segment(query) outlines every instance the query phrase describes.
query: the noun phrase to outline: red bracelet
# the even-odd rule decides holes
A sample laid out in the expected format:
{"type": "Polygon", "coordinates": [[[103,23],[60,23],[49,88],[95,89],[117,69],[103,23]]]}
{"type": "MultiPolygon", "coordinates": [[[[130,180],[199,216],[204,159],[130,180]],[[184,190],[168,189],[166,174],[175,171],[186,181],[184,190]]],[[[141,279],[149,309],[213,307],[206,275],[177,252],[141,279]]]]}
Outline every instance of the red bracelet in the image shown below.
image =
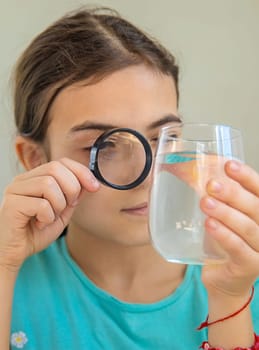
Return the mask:
{"type": "Polygon", "coordinates": [[[250,296],[248,300],[240,309],[233,313],[223,318],[210,322],[208,322],[208,320],[209,316],[208,315],[205,321],[201,323],[199,327],[197,327],[197,330],[200,330],[204,328],[217,323],[222,322],[235,316],[242,312],[251,302],[253,298],[254,292],[254,286],[252,286],[252,291],[250,296]]]}
{"type": "MultiPolygon", "coordinates": [[[[255,340],[254,345],[252,347],[246,348],[237,347],[234,349],[232,350],[259,350],[259,336],[255,334],[254,333],[255,340]]],[[[208,342],[203,342],[201,346],[200,345],[200,349],[209,350],[224,350],[223,348],[215,347],[211,347],[208,342]]]]}

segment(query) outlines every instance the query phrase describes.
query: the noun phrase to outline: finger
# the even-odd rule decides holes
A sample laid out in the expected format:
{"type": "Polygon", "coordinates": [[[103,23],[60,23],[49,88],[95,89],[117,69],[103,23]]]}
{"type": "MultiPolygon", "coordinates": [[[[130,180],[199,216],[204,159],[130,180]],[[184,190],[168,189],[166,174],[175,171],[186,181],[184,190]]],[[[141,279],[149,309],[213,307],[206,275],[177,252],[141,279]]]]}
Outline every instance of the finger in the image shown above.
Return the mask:
{"type": "Polygon", "coordinates": [[[242,187],[246,189],[250,192],[251,192],[258,197],[259,197],[259,174],[254,170],[252,168],[245,164],[243,164],[237,161],[228,161],[225,166],[225,170],[228,176],[229,176],[236,181],[238,181],[242,187]]]}
{"type": "MultiPolygon", "coordinates": [[[[32,225],[35,226],[36,230],[40,230],[39,234],[34,234],[33,239],[34,239],[33,246],[33,251],[34,253],[43,249],[49,245],[51,243],[58,238],[68,224],[69,221],[72,215],[74,208],[70,207],[66,207],[66,208],[62,213],[60,216],[56,217],[55,221],[49,224],[42,222],[32,220],[32,225]]],[[[33,232],[35,233],[34,226],[33,228],[33,232]]]]}
{"type": "Polygon", "coordinates": [[[246,243],[242,238],[237,235],[231,230],[220,222],[214,218],[208,217],[205,221],[206,232],[215,239],[228,255],[231,260],[237,265],[242,266],[243,269],[246,262],[250,265],[252,261],[254,265],[257,272],[258,271],[259,259],[259,254],[248,245],[246,243]]]}
{"type": "Polygon", "coordinates": [[[40,176],[29,179],[27,179],[21,182],[15,182],[7,189],[6,193],[11,193],[15,195],[34,197],[41,198],[45,198],[50,204],[54,212],[58,215],[66,208],[67,204],[66,199],[61,189],[55,179],[51,176],[40,176]]]}
{"type": "Polygon", "coordinates": [[[65,158],[59,161],[53,161],[49,163],[46,163],[26,173],[19,175],[16,179],[17,182],[22,181],[25,179],[34,177],[39,176],[49,175],[55,178],[66,198],[68,204],[71,205],[76,201],[81,191],[82,187],[92,192],[97,190],[100,187],[98,182],[91,173],[90,170],[83,165],[79,163],[69,159],[65,158]]]}
{"type": "Polygon", "coordinates": [[[215,180],[213,179],[208,182],[207,189],[208,194],[219,200],[224,202],[230,206],[247,215],[259,225],[259,197],[255,196],[255,195],[244,188],[237,182],[230,179],[221,178],[220,180],[215,180]]]}
{"type": "Polygon", "coordinates": [[[88,191],[93,192],[100,188],[100,184],[93,174],[87,167],[80,163],[70,159],[66,158],[63,158],[59,161],[66,167],[76,176],[81,184],[82,187],[88,191]]]}
{"type": "Polygon", "coordinates": [[[219,221],[230,230],[235,233],[254,250],[259,252],[259,228],[257,224],[246,215],[218,200],[214,198],[210,197],[203,197],[200,203],[202,211],[207,215],[219,221]]]}
{"type": "Polygon", "coordinates": [[[66,199],[67,204],[70,205],[77,199],[81,191],[81,185],[79,181],[73,173],[61,163],[57,161],[53,161],[49,163],[46,163],[23,174],[22,174],[15,178],[15,182],[21,185],[21,182],[37,177],[49,177],[49,180],[45,180],[51,182],[51,177],[57,182],[60,188],[66,199]]]}
{"type": "Polygon", "coordinates": [[[42,198],[38,198],[25,196],[13,195],[9,195],[7,199],[3,202],[3,206],[6,207],[6,211],[10,217],[10,222],[14,222],[15,228],[18,229],[24,229],[27,225],[29,221],[33,218],[47,225],[55,221],[55,214],[50,203],[46,199],[42,198]]]}
{"type": "Polygon", "coordinates": [[[69,221],[70,220],[73,213],[74,209],[73,207],[66,207],[62,213],[58,216],[56,216],[55,221],[51,222],[52,223],[47,223],[36,221],[35,220],[35,224],[42,232],[42,234],[48,233],[50,229],[54,234],[56,231],[58,236],[65,228],[68,225],[69,221]]]}

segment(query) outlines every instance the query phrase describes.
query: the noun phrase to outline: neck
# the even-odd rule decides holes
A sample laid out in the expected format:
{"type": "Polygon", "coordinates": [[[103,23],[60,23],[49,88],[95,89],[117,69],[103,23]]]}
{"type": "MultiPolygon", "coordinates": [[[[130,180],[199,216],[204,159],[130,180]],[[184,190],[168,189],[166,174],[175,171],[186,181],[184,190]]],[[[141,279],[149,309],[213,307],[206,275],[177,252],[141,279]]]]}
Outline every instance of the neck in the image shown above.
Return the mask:
{"type": "Polygon", "coordinates": [[[164,298],[172,293],[182,281],[186,269],[185,265],[173,264],[166,261],[156,252],[150,244],[146,244],[135,246],[127,246],[114,241],[95,236],[72,226],[68,230],[66,238],[68,249],[72,257],[84,272],[96,285],[119,299],[127,302],[140,303],[150,303],[155,302],[164,298]]]}

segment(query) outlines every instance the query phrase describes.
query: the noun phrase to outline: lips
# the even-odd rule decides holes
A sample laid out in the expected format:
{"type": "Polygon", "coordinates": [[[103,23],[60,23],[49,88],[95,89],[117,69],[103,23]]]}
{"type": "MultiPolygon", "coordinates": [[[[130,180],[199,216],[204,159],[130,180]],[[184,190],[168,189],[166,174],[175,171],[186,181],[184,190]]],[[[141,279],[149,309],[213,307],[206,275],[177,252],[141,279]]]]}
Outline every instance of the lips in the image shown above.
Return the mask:
{"type": "Polygon", "coordinates": [[[147,215],[148,211],[148,206],[147,202],[143,202],[143,203],[138,204],[134,206],[128,208],[122,209],[122,212],[124,212],[131,215],[136,215],[140,216],[147,215]]]}

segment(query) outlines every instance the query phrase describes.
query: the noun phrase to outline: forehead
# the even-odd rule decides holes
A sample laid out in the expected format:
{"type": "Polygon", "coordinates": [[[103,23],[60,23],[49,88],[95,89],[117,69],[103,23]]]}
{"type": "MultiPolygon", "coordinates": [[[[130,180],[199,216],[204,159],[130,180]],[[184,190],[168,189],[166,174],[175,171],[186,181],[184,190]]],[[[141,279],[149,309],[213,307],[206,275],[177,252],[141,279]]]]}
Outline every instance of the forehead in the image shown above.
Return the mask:
{"type": "Polygon", "coordinates": [[[114,73],[94,84],[88,84],[81,82],[66,88],[58,95],[50,109],[50,130],[57,129],[61,132],[65,132],[78,124],[88,121],[115,125],[119,127],[130,127],[136,129],[142,129],[156,120],[167,114],[177,114],[177,100],[175,83],[171,77],[154,71],[143,65],[129,67],[114,73]]]}

